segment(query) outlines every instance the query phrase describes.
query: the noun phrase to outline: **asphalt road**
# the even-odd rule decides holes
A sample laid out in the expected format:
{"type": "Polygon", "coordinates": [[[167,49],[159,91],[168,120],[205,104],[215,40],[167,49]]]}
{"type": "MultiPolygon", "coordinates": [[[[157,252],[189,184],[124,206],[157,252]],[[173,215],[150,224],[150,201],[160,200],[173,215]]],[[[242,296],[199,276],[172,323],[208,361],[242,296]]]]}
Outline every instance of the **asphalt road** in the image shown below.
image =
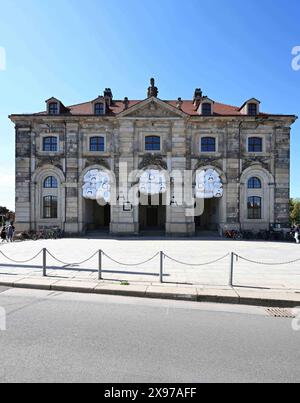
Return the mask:
{"type": "Polygon", "coordinates": [[[152,382],[156,383],[167,382],[300,382],[300,333],[292,330],[291,319],[280,319],[269,317],[264,308],[141,299],[28,290],[6,289],[0,287],[0,306],[7,311],[7,331],[0,331],[0,382],[152,382]]]}

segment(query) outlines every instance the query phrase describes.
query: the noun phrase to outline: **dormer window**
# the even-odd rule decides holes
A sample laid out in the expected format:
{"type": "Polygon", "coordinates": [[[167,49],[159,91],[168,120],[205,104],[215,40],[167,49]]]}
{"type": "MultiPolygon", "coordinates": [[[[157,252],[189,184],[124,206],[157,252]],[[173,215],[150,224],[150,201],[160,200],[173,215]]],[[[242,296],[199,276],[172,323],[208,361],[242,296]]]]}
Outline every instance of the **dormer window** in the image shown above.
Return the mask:
{"type": "Polygon", "coordinates": [[[212,104],[210,103],[203,103],[202,106],[202,115],[207,116],[211,116],[212,114],[212,104]]]}
{"type": "Polygon", "coordinates": [[[203,97],[198,107],[197,106],[198,113],[199,115],[208,116],[212,116],[214,112],[213,108],[214,106],[214,101],[210,99],[207,97],[203,97]]]}
{"type": "Polygon", "coordinates": [[[248,106],[248,115],[251,116],[257,116],[258,114],[258,105],[255,103],[249,103],[248,106]]]}
{"type": "Polygon", "coordinates": [[[96,103],[94,107],[95,115],[98,116],[103,116],[105,113],[105,108],[104,103],[96,103]]]}
{"type": "Polygon", "coordinates": [[[59,113],[59,106],[57,102],[51,102],[50,104],[49,102],[48,110],[50,115],[58,115],[59,113]]]}
{"type": "Polygon", "coordinates": [[[260,101],[255,98],[251,98],[243,104],[241,108],[238,110],[242,113],[240,114],[251,116],[258,116],[260,112],[260,101]]]}

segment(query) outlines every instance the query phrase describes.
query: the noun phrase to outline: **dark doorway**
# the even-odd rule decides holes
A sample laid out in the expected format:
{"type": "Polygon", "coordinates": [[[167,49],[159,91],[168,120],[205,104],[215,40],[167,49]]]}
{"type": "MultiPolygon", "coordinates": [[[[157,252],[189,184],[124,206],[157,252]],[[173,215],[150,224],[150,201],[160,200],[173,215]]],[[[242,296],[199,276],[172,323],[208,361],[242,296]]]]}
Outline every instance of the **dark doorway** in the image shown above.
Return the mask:
{"type": "Polygon", "coordinates": [[[86,203],[86,226],[88,231],[108,231],[110,226],[111,218],[111,207],[108,203],[104,206],[99,205],[96,201],[87,200],[86,203]]]}
{"type": "Polygon", "coordinates": [[[212,199],[205,199],[204,202],[204,210],[202,215],[200,216],[196,216],[195,219],[195,224],[196,230],[197,232],[202,231],[217,231],[220,219],[219,216],[219,203],[220,199],[214,198],[212,199]]]}
{"type": "Polygon", "coordinates": [[[159,210],[158,212],[159,208],[158,206],[147,206],[147,218],[146,222],[147,228],[154,228],[159,226],[159,210]]]}
{"type": "Polygon", "coordinates": [[[153,197],[149,196],[141,196],[141,203],[139,208],[139,212],[140,230],[147,231],[161,231],[165,230],[166,216],[166,210],[165,199],[164,195],[159,194],[153,197]]]}

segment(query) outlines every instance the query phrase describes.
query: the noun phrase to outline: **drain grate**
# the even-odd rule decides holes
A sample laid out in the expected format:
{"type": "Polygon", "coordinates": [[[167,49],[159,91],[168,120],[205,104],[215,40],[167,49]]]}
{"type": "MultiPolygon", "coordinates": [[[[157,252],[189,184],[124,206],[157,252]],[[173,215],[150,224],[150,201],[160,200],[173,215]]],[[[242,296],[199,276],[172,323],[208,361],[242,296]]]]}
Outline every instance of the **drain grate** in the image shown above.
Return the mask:
{"type": "Polygon", "coordinates": [[[277,318],[288,318],[292,319],[297,318],[291,309],[275,308],[267,308],[266,310],[269,316],[271,316],[277,318]]]}

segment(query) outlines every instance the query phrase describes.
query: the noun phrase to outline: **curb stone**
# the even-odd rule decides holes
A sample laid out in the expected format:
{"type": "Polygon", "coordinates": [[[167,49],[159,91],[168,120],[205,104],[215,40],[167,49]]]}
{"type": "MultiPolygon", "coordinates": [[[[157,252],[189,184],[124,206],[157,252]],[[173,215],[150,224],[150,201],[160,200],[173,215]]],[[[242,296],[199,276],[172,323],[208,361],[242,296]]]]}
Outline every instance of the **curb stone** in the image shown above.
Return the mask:
{"type": "Polygon", "coordinates": [[[272,291],[264,292],[236,288],[230,289],[215,289],[191,287],[190,288],[177,286],[149,285],[150,286],[134,284],[129,286],[93,281],[64,280],[37,278],[24,278],[20,277],[12,278],[6,277],[0,277],[0,285],[5,287],[66,292],[111,295],[115,295],[131,297],[188,301],[231,304],[250,305],[254,306],[292,308],[300,306],[300,294],[296,292],[280,291],[276,290],[272,291]]]}

